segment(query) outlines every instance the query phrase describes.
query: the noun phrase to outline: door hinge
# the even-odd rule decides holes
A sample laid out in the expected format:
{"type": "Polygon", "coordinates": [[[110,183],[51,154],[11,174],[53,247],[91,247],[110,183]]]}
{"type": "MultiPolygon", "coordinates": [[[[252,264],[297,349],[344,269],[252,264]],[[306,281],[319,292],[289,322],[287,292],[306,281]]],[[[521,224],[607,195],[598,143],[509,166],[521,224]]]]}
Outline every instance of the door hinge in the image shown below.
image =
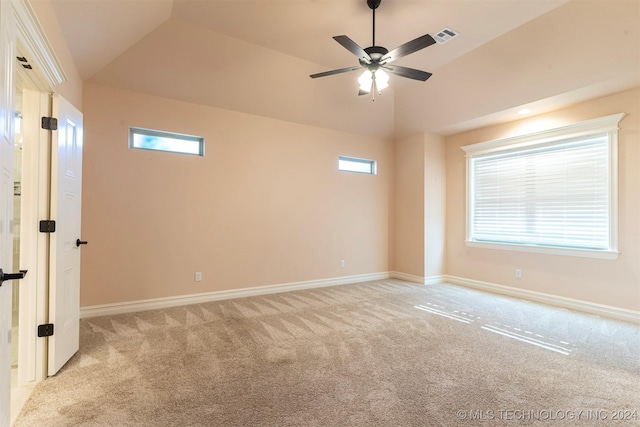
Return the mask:
{"type": "Polygon", "coordinates": [[[38,337],[44,337],[53,336],[54,334],[54,324],[41,324],[43,325],[38,325],[38,337]]]}
{"type": "Polygon", "coordinates": [[[39,231],[43,233],[54,233],[56,230],[56,224],[55,220],[41,220],[39,223],[39,231]]]}
{"type": "Polygon", "coordinates": [[[58,126],[58,122],[56,118],[50,117],[42,117],[41,128],[47,130],[57,130],[58,126]]]}

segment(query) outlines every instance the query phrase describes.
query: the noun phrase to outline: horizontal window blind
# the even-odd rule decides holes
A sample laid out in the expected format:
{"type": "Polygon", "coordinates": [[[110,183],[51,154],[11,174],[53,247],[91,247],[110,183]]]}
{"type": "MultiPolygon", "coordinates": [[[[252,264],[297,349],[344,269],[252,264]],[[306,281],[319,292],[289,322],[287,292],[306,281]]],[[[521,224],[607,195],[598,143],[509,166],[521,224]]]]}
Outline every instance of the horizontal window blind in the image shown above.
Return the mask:
{"type": "Polygon", "coordinates": [[[557,141],[544,145],[507,150],[472,156],[470,160],[471,194],[470,200],[471,230],[469,237],[471,241],[602,250],[610,249],[610,160],[609,139],[606,133],[576,139],[557,141]]]}

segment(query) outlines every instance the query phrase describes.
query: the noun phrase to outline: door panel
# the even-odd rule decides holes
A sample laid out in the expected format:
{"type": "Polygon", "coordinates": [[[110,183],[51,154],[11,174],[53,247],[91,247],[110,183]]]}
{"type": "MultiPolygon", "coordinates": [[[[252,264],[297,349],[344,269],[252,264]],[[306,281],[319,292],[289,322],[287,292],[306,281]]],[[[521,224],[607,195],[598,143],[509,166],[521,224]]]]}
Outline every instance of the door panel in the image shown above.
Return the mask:
{"type": "Polygon", "coordinates": [[[54,324],[54,334],[49,340],[48,374],[53,375],[79,350],[80,259],[81,247],[76,246],[76,240],[80,238],[81,224],[82,155],[83,138],[82,114],[62,97],[54,96],[53,103],[53,116],[58,118],[58,130],[53,132],[51,183],[51,218],[56,221],[56,232],[51,234],[49,301],[49,321],[54,324]]]}
{"type": "MultiPolygon", "coordinates": [[[[14,109],[13,105],[15,50],[15,33],[12,15],[11,3],[6,1],[0,1],[0,267],[7,273],[12,273],[13,243],[12,233],[13,207],[13,188],[14,158],[13,135],[14,109]]],[[[6,281],[0,288],[0,427],[9,426],[10,420],[11,368],[11,324],[12,282],[6,281]]]]}

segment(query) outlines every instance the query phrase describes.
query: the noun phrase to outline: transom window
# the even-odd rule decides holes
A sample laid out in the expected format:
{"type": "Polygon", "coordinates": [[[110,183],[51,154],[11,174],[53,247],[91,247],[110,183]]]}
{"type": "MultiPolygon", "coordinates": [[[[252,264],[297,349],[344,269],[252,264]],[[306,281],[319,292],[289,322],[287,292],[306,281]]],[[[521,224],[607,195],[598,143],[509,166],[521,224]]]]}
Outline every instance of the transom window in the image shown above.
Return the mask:
{"type": "Polygon", "coordinates": [[[131,127],[129,133],[129,147],[131,148],[152,150],[194,155],[200,156],[204,156],[204,138],[202,137],[181,134],[162,131],[131,127]]]}
{"type": "Polygon", "coordinates": [[[616,115],[525,136],[481,143],[462,147],[467,153],[467,244],[469,246],[615,259],[617,255],[617,126],[623,115],[616,115]]]}
{"type": "Polygon", "coordinates": [[[377,173],[376,168],[376,162],[372,160],[343,156],[339,156],[338,169],[341,171],[369,174],[375,175],[377,173]]]}

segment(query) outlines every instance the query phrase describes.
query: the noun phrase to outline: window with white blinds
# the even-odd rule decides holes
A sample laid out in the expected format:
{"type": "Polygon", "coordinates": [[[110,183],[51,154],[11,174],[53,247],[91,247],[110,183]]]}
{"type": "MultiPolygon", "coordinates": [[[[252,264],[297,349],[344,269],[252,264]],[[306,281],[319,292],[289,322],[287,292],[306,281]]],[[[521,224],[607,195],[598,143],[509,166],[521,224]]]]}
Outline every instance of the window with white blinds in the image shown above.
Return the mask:
{"type": "Polygon", "coordinates": [[[609,126],[600,119],[527,136],[466,146],[468,166],[467,201],[467,245],[475,246],[594,257],[613,258],[617,257],[617,182],[617,123],[623,116],[617,115],[607,121],[616,125],[609,126]]]}

